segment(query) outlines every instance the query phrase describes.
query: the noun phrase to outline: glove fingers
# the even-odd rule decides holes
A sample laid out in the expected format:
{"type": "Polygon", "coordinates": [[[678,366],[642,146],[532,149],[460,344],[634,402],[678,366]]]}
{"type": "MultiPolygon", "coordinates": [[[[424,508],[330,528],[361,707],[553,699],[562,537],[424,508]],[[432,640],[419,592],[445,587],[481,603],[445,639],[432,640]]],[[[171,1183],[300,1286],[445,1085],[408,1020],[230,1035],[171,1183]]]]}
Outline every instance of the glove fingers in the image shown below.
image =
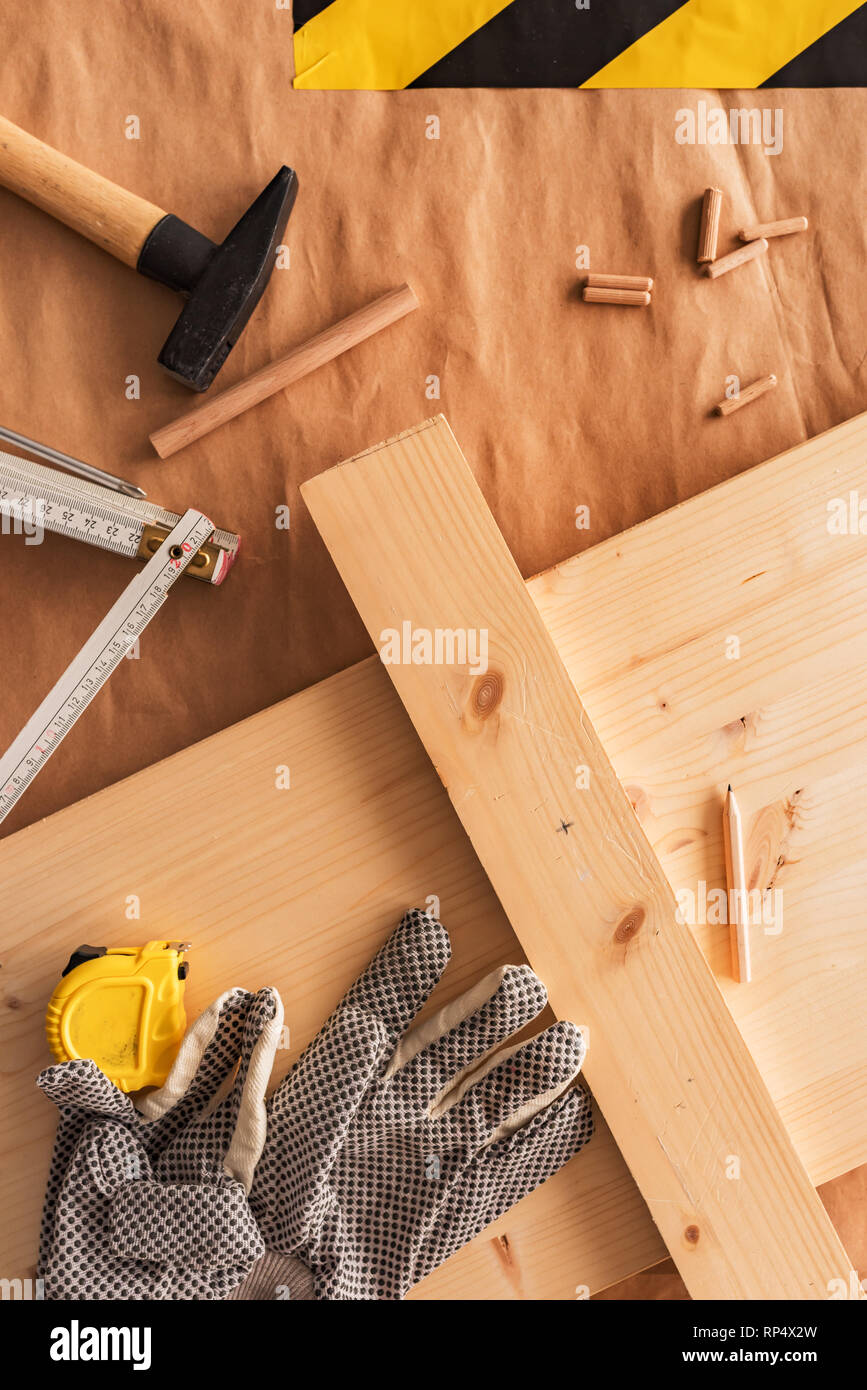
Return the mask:
{"type": "Polygon", "coordinates": [[[593,1134],[592,1102],[588,1094],[576,1086],[539,1113],[516,1132],[481,1151],[454,1181],[431,1229],[420,1248],[414,1272],[414,1282],[424,1278],[453,1253],[555,1173],[584,1146],[593,1134]]]}
{"type": "Polygon", "coordinates": [[[380,1022],[364,1011],[338,1010],[275,1092],[267,1106],[267,1140],[256,1171],[251,1203],[269,1248],[288,1255],[303,1247],[321,1214],[321,1206],[335,1160],[370,1084],[380,1069],[391,1040],[380,1022]]]}
{"type": "MultiPolygon", "coordinates": [[[[207,1045],[198,1073],[188,1082],[188,1067],[179,1053],[178,1065],[161,1093],[144,1099],[140,1107],[152,1122],[146,1128],[148,1146],[154,1153],[156,1179],[161,1182],[202,1182],[224,1173],[238,1180],[248,1192],[265,1142],[266,1132],[265,1093],[282,1025],[282,1004],[276,990],[264,989],[255,994],[236,990],[219,1013],[228,1012],[232,1024],[226,1028],[220,1020],[214,1042],[207,1045]],[[225,1071],[222,1082],[215,1092],[212,1084],[225,1071]],[[236,1069],[226,1067],[234,1058],[236,1069]]],[[[191,1048],[188,1063],[194,1063],[198,1047],[191,1048]]],[[[188,1049],[189,1033],[181,1052],[188,1049]]],[[[212,1011],[210,1027],[214,1027],[215,1017],[212,1011]]]]}
{"type": "Polygon", "coordinates": [[[241,1042],[249,1013],[256,996],[242,989],[234,988],[224,993],[188,1028],[165,1083],[157,1090],[138,1098],[136,1108],[147,1120],[156,1121],[183,1105],[185,1113],[199,1113],[220,1094],[221,1088],[231,1075],[241,1053],[241,1042]]]}
{"type": "Polygon", "coordinates": [[[440,1109],[447,1104],[447,1093],[456,1092],[469,1070],[493,1048],[505,1042],[539,1014],[548,1000],[545,987],[528,965],[501,967],[404,1036],[390,1063],[385,1079],[395,1078],[394,1085],[409,1091],[412,1103],[427,1106],[433,1101],[440,1109]]]}
{"type": "Polygon", "coordinates": [[[439,980],[451,956],[449,938],[441,923],[430,914],[419,909],[410,910],[344,998],[339,1008],[364,1010],[380,1019],[388,1031],[396,1037],[404,1033],[424,1004],[439,980]]]}
{"type": "Polygon", "coordinates": [[[70,1061],[50,1066],[39,1074],[36,1084],[59,1108],[74,1106],[93,1114],[108,1116],[123,1120],[135,1119],[135,1111],[130,1097],[119,1090],[91,1059],[75,1059],[70,1061]]]}
{"type": "Polygon", "coordinates": [[[335,1013],[278,1087],[268,1103],[269,1145],[277,1126],[290,1121],[304,1131],[311,1125],[319,1132],[338,1133],[340,1142],[387,1048],[389,1039],[381,1022],[362,1011],[350,1009],[335,1013]],[[327,1116],[333,1117],[333,1124],[328,1123],[327,1116]]]}
{"type": "Polygon", "coordinates": [[[581,1032],[574,1024],[560,1021],[530,1040],[495,1057],[465,1081],[457,1093],[449,1093],[445,1103],[449,1108],[444,1112],[431,1111],[433,1119],[441,1115],[451,1130],[456,1128],[470,1149],[478,1148],[516,1130],[565,1089],[579,1072],[585,1049],[581,1032]]]}
{"type": "Polygon", "coordinates": [[[282,1000],[274,989],[266,988],[258,992],[251,1007],[246,1026],[241,1059],[230,1103],[231,1122],[234,1127],[229,1148],[224,1159],[225,1171],[240,1182],[248,1194],[252,1185],[253,1175],[265,1144],[267,1120],[265,1096],[283,1024],[282,1000]]]}

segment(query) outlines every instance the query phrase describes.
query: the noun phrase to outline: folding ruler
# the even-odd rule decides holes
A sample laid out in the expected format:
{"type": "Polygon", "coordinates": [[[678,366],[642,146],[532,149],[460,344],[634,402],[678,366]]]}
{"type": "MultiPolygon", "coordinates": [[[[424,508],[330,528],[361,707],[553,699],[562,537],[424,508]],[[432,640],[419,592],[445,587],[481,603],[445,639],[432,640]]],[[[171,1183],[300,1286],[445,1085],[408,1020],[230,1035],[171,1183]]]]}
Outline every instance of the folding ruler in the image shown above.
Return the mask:
{"type": "MultiPolygon", "coordinates": [[[[147,501],[131,498],[108,488],[30,461],[18,455],[0,451],[0,517],[18,524],[28,524],[131,557],[146,559],[155,554],[180,519],[178,515],[147,501]]],[[[191,561],[186,572],[193,577],[215,584],[221,584],[235,560],[241,539],[228,531],[217,530],[191,561]]]]}
{"type": "MultiPolygon", "coordinates": [[[[213,524],[202,513],[190,509],[175,524],[152,557],[123,592],[0,761],[0,823],[5,818],[77,720],[164,603],[173,584],[192,566],[214,533],[213,524]]],[[[124,548],[104,540],[113,549],[124,548]]]]}

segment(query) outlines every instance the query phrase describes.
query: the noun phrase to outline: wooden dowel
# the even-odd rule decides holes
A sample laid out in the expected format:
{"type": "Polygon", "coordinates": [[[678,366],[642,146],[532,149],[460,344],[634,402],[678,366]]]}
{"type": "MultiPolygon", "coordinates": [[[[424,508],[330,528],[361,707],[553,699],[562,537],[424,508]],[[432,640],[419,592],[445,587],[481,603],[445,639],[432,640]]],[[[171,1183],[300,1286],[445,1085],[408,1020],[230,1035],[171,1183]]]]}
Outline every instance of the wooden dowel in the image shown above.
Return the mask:
{"type": "Polygon", "coordinates": [[[160,457],[164,459],[282,389],[302,378],[405,316],[420,306],[418,300],[410,285],[404,283],[315,336],[306,343],[267,365],[243,380],[150,435],[150,441],[160,457]]]}
{"type": "Polygon", "coordinates": [[[807,217],[801,216],[765,223],[761,223],[741,229],[739,233],[740,239],[745,242],[749,242],[762,238],[769,238],[787,235],[807,230],[809,224],[807,217]]]}
{"type": "Polygon", "coordinates": [[[717,415],[724,416],[732,413],[776,387],[777,383],[777,378],[774,373],[753,382],[741,391],[738,396],[725,399],[714,408],[717,415]]]}
{"type": "Polygon", "coordinates": [[[711,278],[717,278],[767,252],[769,243],[763,238],[758,240],[752,241],[721,258],[704,266],[704,274],[711,278]]]}
{"type": "Polygon", "coordinates": [[[615,288],[648,291],[653,290],[653,277],[597,273],[589,273],[585,280],[585,286],[592,288],[615,288]]]}
{"type": "Polygon", "coordinates": [[[649,292],[645,291],[627,289],[586,287],[583,291],[583,298],[586,302],[612,305],[645,306],[651,303],[651,296],[649,292]]]}
{"type": "Polygon", "coordinates": [[[745,867],[742,820],[737,802],[730,785],[727,792],[724,810],[724,843],[729,910],[730,937],[733,975],[741,983],[749,983],[751,979],[751,966],[749,932],[749,902],[745,867]]]}
{"type": "Polygon", "coordinates": [[[722,190],[716,187],[708,187],[705,191],[703,201],[697,253],[697,261],[701,264],[714,261],[716,257],[721,209],[723,196],[722,190]]]}

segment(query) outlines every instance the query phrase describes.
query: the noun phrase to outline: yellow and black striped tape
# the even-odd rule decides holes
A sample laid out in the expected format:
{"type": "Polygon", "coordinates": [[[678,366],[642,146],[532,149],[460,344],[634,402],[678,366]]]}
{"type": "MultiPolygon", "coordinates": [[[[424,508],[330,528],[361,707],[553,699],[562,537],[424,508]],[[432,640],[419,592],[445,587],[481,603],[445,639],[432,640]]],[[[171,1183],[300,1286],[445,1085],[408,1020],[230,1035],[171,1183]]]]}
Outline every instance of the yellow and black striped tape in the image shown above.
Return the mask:
{"type": "Polygon", "coordinates": [[[762,86],[864,86],[867,6],[856,0],[688,0],[680,5],[669,0],[434,0],[334,0],[326,5],[312,0],[294,0],[296,88],[397,90],[410,86],[532,86],[748,88],[762,86]]]}

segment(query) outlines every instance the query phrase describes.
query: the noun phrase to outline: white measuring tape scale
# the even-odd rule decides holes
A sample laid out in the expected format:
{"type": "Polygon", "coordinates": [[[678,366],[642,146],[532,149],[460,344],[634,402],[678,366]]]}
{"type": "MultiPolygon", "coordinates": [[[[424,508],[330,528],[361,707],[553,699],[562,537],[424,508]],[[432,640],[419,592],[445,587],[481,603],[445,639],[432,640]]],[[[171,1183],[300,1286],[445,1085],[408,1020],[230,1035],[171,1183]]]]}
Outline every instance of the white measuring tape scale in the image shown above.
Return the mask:
{"type": "MultiPolygon", "coordinates": [[[[135,500],[98,484],[78,478],[5,451],[0,451],[0,515],[14,522],[57,533],[125,556],[150,559],[180,519],[178,515],[149,501],[135,500]]],[[[241,539],[232,532],[215,529],[208,545],[204,546],[189,569],[191,576],[219,585],[232,567],[241,539]]]]}
{"type": "Polygon", "coordinates": [[[158,550],[128,586],[0,760],[0,822],[4,820],[67,733],[161,607],[173,585],[180,578],[214,532],[213,523],[199,511],[190,509],[180,518],[158,550]]]}

